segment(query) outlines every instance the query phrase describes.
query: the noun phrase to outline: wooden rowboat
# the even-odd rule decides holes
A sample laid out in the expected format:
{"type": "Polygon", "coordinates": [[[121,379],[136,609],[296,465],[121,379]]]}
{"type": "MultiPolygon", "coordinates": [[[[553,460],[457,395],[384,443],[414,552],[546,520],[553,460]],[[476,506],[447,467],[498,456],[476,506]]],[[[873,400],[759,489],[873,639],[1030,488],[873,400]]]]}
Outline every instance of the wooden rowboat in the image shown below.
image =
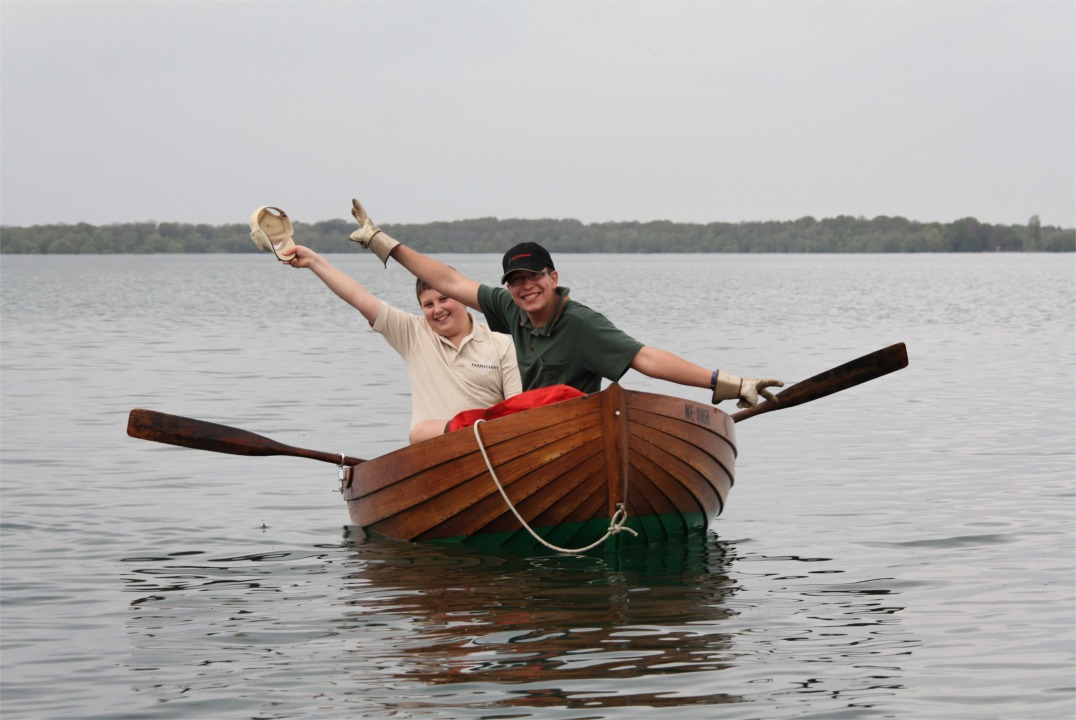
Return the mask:
{"type": "Polygon", "coordinates": [[[734,422],[730,416],[712,406],[668,396],[628,390],[615,383],[600,392],[481,423],[346,468],[342,489],[353,524],[381,535],[402,540],[479,541],[483,544],[534,545],[536,535],[558,548],[575,550],[601,539],[614,522],[637,533],[614,535],[620,541],[652,543],[704,531],[723,508],[734,480],[736,451],[734,422]]]}
{"type": "Polygon", "coordinates": [[[338,464],[342,492],[353,524],[381,536],[410,541],[448,541],[510,546],[543,544],[563,551],[659,542],[703,532],[723,510],[734,480],[736,454],[735,423],[753,416],[806,403],[901,369],[909,364],[905,346],[900,342],[790,386],[772,400],[729,415],[709,405],[669,396],[629,390],[615,383],[600,392],[483,422],[369,460],[290,446],[244,430],[143,409],[131,410],[127,431],[132,437],[236,455],[289,455],[338,464]]]}

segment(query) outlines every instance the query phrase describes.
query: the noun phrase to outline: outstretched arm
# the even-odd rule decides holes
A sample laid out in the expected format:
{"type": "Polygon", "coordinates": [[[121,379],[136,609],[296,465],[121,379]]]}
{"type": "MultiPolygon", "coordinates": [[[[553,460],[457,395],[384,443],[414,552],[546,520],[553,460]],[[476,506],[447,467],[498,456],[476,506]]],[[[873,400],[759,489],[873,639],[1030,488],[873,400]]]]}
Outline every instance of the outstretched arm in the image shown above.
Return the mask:
{"type": "Polygon", "coordinates": [[[392,257],[414,275],[437,291],[473,309],[481,311],[478,305],[478,293],[479,283],[461,274],[449,266],[403,245],[385,233],[373,223],[358,200],[354,198],[352,213],[359,225],[359,229],[351,234],[350,239],[371,250],[386,264],[389,257],[392,257]]]}
{"type": "Polygon", "coordinates": [[[758,404],[760,395],[764,398],[772,401],[775,397],[769,387],[783,387],[783,382],[774,379],[740,378],[724,371],[712,371],[690,362],[670,352],[649,346],[643,346],[636,355],[631,364],[631,368],[651,377],[693,387],[711,388],[713,392],[712,400],[715,404],[727,399],[738,399],[738,407],[750,407],[758,404]]]}
{"type": "Polygon", "coordinates": [[[481,311],[478,305],[478,293],[479,283],[463,275],[451,267],[439,261],[401,244],[394,247],[391,253],[392,257],[414,275],[439,292],[473,309],[481,311]]]}
{"type": "Polygon", "coordinates": [[[294,247],[295,253],[290,260],[283,263],[296,268],[308,268],[323,281],[326,286],[342,299],[357,309],[372,326],[376,319],[380,308],[380,300],[368,291],[359,281],[340,270],[314,251],[304,246],[298,245],[294,247]]]}
{"type": "Polygon", "coordinates": [[[636,355],[630,367],[648,376],[687,386],[709,388],[712,371],[688,361],[670,352],[650,346],[643,346],[636,355]]]}

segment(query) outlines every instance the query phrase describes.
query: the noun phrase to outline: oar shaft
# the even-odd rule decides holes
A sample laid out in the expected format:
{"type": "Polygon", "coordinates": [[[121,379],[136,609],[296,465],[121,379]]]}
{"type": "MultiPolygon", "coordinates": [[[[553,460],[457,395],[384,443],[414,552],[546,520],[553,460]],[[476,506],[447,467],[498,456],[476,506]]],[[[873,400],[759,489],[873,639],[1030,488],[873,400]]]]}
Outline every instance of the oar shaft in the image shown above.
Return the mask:
{"type": "Polygon", "coordinates": [[[144,409],[135,409],[130,412],[127,433],[132,437],[173,445],[229,454],[252,456],[285,455],[313,459],[334,464],[355,465],[366,461],[335,453],[331,453],[290,446],[242,429],[144,409]]]}
{"type": "Polygon", "coordinates": [[[762,413],[783,409],[815,400],[877,378],[908,366],[907,350],[904,343],[898,343],[826,371],[789,387],[776,395],[777,402],[767,401],[730,415],[735,423],[762,413]]]}

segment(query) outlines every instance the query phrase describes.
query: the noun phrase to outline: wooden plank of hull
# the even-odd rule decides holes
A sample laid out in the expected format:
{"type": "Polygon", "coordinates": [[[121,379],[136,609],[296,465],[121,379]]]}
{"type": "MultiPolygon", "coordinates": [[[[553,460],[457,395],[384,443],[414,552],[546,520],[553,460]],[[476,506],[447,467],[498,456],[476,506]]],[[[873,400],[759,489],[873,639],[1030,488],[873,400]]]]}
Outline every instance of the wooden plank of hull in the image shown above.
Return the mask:
{"type": "Polygon", "coordinates": [[[722,511],[733,477],[735,449],[731,442],[733,425],[726,415],[708,406],[680,399],[644,393],[629,392],[630,430],[630,492],[628,496],[628,516],[652,519],[642,523],[651,542],[679,536],[705,528],[722,511]]]}
{"type": "Polygon", "coordinates": [[[704,504],[707,514],[712,517],[720,513],[734,480],[734,465],[736,456],[734,423],[728,415],[711,407],[690,401],[645,393],[632,392],[628,394],[631,417],[631,445],[633,452],[643,454],[665,469],[675,463],[678,469],[670,474],[675,482],[683,485],[704,504]]]}
{"type": "MultiPolygon", "coordinates": [[[[733,480],[735,454],[733,422],[727,415],[709,406],[671,397],[624,390],[615,383],[602,392],[483,423],[478,429],[496,475],[519,514],[541,534],[570,539],[576,546],[592,542],[603,534],[619,503],[625,504],[631,526],[649,543],[704,528],[721,511],[733,480]]],[[[350,468],[344,486],[352,523],[388,537],[411,540],[463,540],[475,536],[501,538],[505,541],[529,537],[503,500],[478,449],[473,429],[469,428],[402,449],[350,468]]]]}
{"type": "Polygon", "coordinates": [[[643,426],[633,426],[632,439],[632,462],[640,471],[633,477],[632,490],[649,482],[658,485],[658,490],[671,498],[674,506],[680,508],[690,507],[693,502],[710,517],[716,516],[721,510],[731,484],[731,476],[720,459],[704,451],[697,445],[683,438],[643,426]],[[646,472],[642,471],[644,460],[650,463],[646,472]]]}
{"type": "MultiPolygon", "coordinates": [[[[466,448],[466,453],[446,452],[439,455],[452,459],[413,470],[409,467],[392,479],[383,474],[396,468],[375,466],[373,461],[354,467],[349,505],[353,522],[389,536],[408,539],[430,539],[465,536],[478,532],[494,518],[508,511],[491,478],[470,428],[396,452],[417,451],[450,439],[466,448]],[[484,513],[474,512],[477,501],[484,504],[484,513]],[[442,532],[433,528],[452,520],[442,532]]],[[[518,502],[554,482],[569,484],[577,477],[570,470],[595,453],[601,439],[599,401],[584,398],[528,412],[538,416],[536,423],[520,422],[521,414],[481,424],[480,431],[490,460],[513,502],[518,502]],[[559,412],[545,412],[559,407],[559,412]]],[[[549,491],[553,499],[571,489],[567,487],[549,491]]]]}
{"type": "MultiPolygon", "coordinates": [[[[532,474],[540,483],[540,487],[525,486],[520,492],[520,480],[505,488],[510,500],[522,517],[532,526],[550,523],[585,521],[595,516],[594,508],[580,508],[587,496],[596,492],[605,493],[604,460],[601,455],[593,453],[596,447],[592,444],[586,448],[587,456],[584,462],[567,467],[562,461],[535,470],[532,474]]],[[[489,521],[479,527],[475,533],[510,533],[521,529],[519,521],[509,510],[500,494],[495,490],[491,499],[497,504],[494,517],[485,516],[489,521]]],[[[493,484],[487,473],[484,483],[493,484]]],[[[532,482],[532,478],[523,478],[521,481],[532,482]]],[[[596,512],[601,512],[605,508],[599,507],[596,512]]],[[[575,458],[564,458],[574,462],[575,458]]]]}
{"type": "MultiPolygon", "coordinates": [[[[473,506],[475,500],[491,494],[499,495],[477,446],[474,436],[469,429],[460,433],[472,450],[467,454],[399,478],[392,484],[353,496],[361,506],[356,509],[364,519],[374,520],[416,510],[433,522],[442,522],[473,506]],[[429,505],[436,498],[436,506],[429,505]]],[[[547,472],[534,472],[552,465],[561,468],[567,463],[571,465],[579,453],[593,453],[592,445],[600,439],[598,427],[586,422],[587,418],[577,418],[561,424],[551,440],[557,454],[571,458],[566,461],[556,457],[544,446],[536,447],[525,437],[508,440],[487,448],[491,462],[497,470],[498,477],[505,486],[510,486],[522,478],[529,478],[529,483],[536,489],[553,479],[547,472]]]]}

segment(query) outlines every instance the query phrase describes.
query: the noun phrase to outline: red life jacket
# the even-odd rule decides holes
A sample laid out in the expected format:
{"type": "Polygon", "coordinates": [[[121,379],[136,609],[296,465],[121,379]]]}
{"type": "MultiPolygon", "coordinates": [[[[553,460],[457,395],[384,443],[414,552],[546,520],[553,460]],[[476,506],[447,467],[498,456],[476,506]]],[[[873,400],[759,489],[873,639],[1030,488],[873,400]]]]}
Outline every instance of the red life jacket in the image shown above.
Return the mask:
{"type": "Polygon", "coordinates": [[[509,415],[525,410],[582,396],[586,394],[568,385],[555,385],[546,387],[533,389],[504,400],[489,407],[466,410],[459,413],[448,424],[447,433],[472,426],[477,420],[489,420],[509,415]]]}

